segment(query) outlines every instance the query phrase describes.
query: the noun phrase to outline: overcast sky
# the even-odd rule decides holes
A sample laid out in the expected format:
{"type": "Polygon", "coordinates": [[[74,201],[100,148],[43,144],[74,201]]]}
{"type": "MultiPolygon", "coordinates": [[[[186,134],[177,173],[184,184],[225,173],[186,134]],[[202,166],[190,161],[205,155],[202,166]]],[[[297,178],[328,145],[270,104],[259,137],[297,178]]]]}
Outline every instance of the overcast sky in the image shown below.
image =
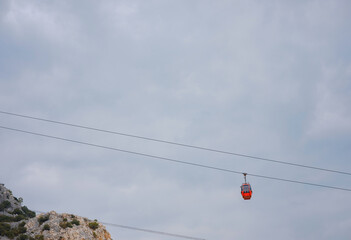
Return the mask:
{"type": "MultiPolygon", "coordinates": [[[[4,1],[0,1],[0,110],[170,141],[291,162],[351,172],[351,1],[194,1],[4,1]]],[[[351,235],[351,196],[349,192],[249,177],[254,192],[251,201],[244,201],[240,196],[241,175],[177,164],[155,159],[19,133],[0,129],[0,180],[31,209],[72,213],[101,221],[211,239],[272,239],[349,239],[351,235]]],[[[137,152],[229,169],[236,171],[341,187],[351,188],[350,176],[269,163],[256,160],[209,152],[63,126],[0,114],[0,125],[137,152]]],[[[123,229],[108,227],[114,239],[142,240],[175,238],[123,229]]]]}

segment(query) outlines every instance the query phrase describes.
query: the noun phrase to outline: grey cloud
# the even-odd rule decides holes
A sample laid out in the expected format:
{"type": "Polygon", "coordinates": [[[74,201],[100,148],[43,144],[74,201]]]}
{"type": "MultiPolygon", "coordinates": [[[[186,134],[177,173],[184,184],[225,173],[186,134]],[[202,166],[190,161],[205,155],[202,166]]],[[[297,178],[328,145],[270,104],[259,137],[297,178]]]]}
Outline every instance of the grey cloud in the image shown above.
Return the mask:
{"type": "MultiPolygon", "coordinates": [[[[349,170],[350,140],[350,79],[349,36],[350,20],[348,2],[257,2],[223,1],[219,2],[159,1],[90,1],[16,2],[2,1],[0,9],[0,101],[4,110],[151,137],[306,164],[349,170]]],[[[254,198],[248,202],[242,200],[239,192],[242,176],[213,172],[115,152],[14,133],[1,130],[0,139],[3,156],[0,161],[0,181],[24,198],[26,205],[38,210],[54,210],[73,213],[105,221],[201,237],[208,239],[256,238],[285,239],[307,238],[329,239],[331,235],[346,239],[350,234],[349,193],[282,183],[255,178],[249,179],[254,189],[254,198]]],[[[109,146],[242,171],[347,187],[348,178],[222,155],[57,126],[1,115],[0,124],[109,146]]],[[[159,237],[110,227],[114,238],[145,239],[159,237]]]]}

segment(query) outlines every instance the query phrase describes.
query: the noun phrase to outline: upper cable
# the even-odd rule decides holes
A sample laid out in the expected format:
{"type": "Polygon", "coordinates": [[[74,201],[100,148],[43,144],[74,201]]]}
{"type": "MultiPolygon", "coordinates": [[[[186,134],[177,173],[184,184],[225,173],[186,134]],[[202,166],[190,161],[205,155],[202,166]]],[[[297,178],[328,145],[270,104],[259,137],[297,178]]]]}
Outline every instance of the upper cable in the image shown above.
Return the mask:
{"type": "Polygon", "coordinates": [[[41,121],[68,126],[90,130],[95,131],[112,134],[140,139],[157,142],[167,144],[190,148],[207,151],[229,155],[264,161],[272,163],[288,165],[302,168],[306,168],[321,171],[329,172],[338,174],[349,175],[351,176],[351,172],[342,171],[314,166],[295,163],[267,158],[255,156],[247,154],[233,152],[204,147],[187,144],[170,141],[153,138],[136,135],[120,132],[102,129],[86,126],[70,123],[47,119],[31,116],[14,113],[9,112],[0,110],[0,114],[4,114],[19,117],[41,121]]]}

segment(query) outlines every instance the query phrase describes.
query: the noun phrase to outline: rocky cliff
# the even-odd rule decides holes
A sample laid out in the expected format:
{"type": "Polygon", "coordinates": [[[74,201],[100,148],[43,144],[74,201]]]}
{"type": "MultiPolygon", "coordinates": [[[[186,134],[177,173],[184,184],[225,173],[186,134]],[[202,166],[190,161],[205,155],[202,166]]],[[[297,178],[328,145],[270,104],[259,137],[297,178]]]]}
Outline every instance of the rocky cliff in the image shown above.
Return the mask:
{"type": "Polygon", "coordinates": [[[81,240],[85,239],[98,240],[111,240],[111,236],[107,231],[104,226],[95,220],[94,221],[78,216],[71,214],[59,214],[53,211],[36,216],[35,212],[29,210],[26,206],[22,206],[22,199],[14,197],[11,191],[2,184],[0,184],[0,239],[5,240],[9,239],[28,240],[81,240]]]}

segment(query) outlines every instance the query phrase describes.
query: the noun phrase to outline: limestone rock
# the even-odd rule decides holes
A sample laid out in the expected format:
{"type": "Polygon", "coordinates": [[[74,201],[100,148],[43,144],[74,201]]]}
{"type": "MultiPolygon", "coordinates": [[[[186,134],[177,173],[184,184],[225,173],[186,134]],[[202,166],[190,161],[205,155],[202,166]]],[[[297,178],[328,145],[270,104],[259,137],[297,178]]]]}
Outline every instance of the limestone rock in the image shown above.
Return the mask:
{"type": "Polygon", "coordinates": [[[12,192],[3,185],[5,184],[0,184],[0,240],[17,239],[40,240],[111,240],[111,236],[103,225],[96,221],[66,213],[59,214],[54,211],[47,213],[43,213],[37,216],[33,211],[31,211],[26,207],[21,207],[22,199],[18,199],[12,195],[12,192]]]}
{"type": "Polygon", "coordinates": [[[10,212],[14,211],[14,209],[19,208],[21,208],[21,204],[20,199],[15,198],[10,190],[5,187],[4,184],[0,184],[0,204],[5,202],[9,202],[9,206],[6,207],[2,209],[0,209],[4,215],[9,215],[9,211],[10,212]]]}
{"type": "Polygon", "coordinates": [[[31,237],[35,238],[35,236],[42,235],[44,239],[51,240],[65,240],[90,239],[107,240],[111,240],[111,237],[103,225],[95,221],[92,221],[82,217],[64,213],[65,214],[59,214],[53,211],[43,214],[31,219],[27,222],[25,226],[27,229],[27,235],[31,237]]]}

